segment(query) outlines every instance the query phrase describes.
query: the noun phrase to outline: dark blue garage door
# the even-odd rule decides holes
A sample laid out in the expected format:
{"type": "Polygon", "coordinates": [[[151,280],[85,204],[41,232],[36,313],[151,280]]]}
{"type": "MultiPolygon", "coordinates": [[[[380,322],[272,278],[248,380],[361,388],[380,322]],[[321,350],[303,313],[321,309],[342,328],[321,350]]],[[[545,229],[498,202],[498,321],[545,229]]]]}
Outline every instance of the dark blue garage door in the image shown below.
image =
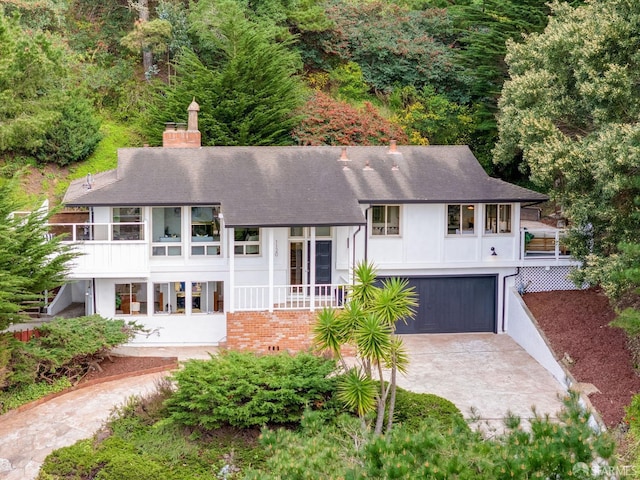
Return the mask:
{"type": "Polygon", "coordinates": [[[406,324],[402,321],[397,323],[397,333],[451,333],[474,332],[496,332],[497,276],[437,277],[418,277],[408,278],[410,285],[415,287],[419,300],[419,306],[415,319],[406,324]]]}

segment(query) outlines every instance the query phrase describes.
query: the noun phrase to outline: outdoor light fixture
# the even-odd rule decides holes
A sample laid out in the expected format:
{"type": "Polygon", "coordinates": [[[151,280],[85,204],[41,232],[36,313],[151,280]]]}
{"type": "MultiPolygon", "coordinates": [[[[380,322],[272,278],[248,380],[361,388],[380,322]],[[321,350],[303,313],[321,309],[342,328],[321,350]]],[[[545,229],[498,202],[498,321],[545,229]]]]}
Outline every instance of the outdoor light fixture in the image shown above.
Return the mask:
{"type": "Polygon", "coordinates": [[[495,247],[492,246],[490,249],[491,251],[491,256],[497,256],[497,251],[496,253],[495,247]]]}

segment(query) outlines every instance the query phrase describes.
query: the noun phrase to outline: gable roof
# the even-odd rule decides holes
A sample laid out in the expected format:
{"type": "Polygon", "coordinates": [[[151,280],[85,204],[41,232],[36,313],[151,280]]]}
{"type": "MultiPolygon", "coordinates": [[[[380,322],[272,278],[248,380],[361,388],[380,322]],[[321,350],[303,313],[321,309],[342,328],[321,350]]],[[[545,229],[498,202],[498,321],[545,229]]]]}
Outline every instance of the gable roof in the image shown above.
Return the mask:
{"type": "Polygon", "coordinates": [[[86,188],[84,180],[76,180],[70,186],[63,201],[70,206],[127,206],[222,205],[226,226],[358,225],[366,223],[359,203],[446,203],[539,202],[548,199],[545,195],[489,177],[466,146],[398,146],[398,154],[390,154],[388,147],[347,147],[348,161],[339,161],[342,147],[214,147],[192,148],[131,148],[118,150],[119,161],[117,169],[94,176],[91,190],[86,188]]]}

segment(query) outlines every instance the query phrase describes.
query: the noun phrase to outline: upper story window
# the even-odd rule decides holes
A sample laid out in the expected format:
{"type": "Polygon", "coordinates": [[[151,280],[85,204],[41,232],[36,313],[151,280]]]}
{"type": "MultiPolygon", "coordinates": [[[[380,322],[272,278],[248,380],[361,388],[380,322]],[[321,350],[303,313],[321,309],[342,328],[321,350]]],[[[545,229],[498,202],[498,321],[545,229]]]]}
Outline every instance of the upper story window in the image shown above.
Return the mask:
{"type": "Polygon", "coordinates": [[[191,207],[191,255],[220,255],[221,251],[220,238],[221,233],[219,220],[220,210],[219,206],[201,206],[196,207],[191,207]]]}
{"type": "Polygon", "coordinates": [[[182,255],[182,207],[154,207],[152,210],[152,242],[153,240],[152,253],[153,256],[178,256],[182,255]]]}
{"type": "Polygon", "coordinates": [[[512,229],[511,224],[511,213],[512,209],[510,204],[487,204],[485,207],[485,234],[498,234],[511,233],[512,229]]]}
{"type": "Polygon", "coordinates": [[[235,255],[260,255],[260,228],[236,228],[234,232],[234,251],[235,255]]]}
{"type": "Polygon", "coordinates": [[[454,205],[447,205],[447,234],[453,235],[468,234],[475,234],[475,205],[471,204],[456,204],[454,205]]]}
{"type": "Polygon", "coordinates": [[[113,223],[112,230],[113,240],[119,241],[126,240],[144,240],[144,232],[142,220],[141,207],[114,207],[112,210],[112,219],[113,223]]]}
{"type": "Polygon", "coordinates": [[[372,235],[384,236],[388,236],[392,235],[396,236],[400,234],[400,206],[396,205],[375,205],[371,207],[371,229],[372,235]]]}
{"type": "MultiPolygon", "coordinates": [[[[310,238],[311,234],[311,228],[314,228],[314,227],[290,227],[289,237],[293,239],[302,238],[310,238]]],[[[322,226],[320,227],[315,227],[315,231],[316,238],[332,238],[332,231],[331,227],[327,226],[322,226]]]]}

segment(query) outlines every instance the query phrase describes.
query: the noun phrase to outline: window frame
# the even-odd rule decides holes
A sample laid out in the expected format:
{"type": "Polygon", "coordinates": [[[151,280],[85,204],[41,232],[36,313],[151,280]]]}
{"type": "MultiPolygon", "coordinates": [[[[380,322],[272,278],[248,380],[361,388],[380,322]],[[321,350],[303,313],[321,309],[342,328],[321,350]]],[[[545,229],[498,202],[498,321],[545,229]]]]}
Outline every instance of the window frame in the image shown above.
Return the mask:
{"type": "Polygon", "coordinates": [[[484,235],[490,236],[499,235],[513,235],[513,212],[514,210],[511,203],[491,203],[489,204],[485,204],[484,209],[484,222],[483,229],[484,235]],[[508,218],[506,222],[508,226],[508,230],[503,232],[500,228],[500,224],[503,222],[501,213],[505,210],[508,210],[508,218]],[[489,207],[495,207],[495,232],[493,224],[488,226],[491,228],[487,228],[489,220],[488,215],[489,211],[489,207]]]}
{"type": "Polygon", "coordinates": [[[120,282],[114,283],[115,315],[118,317],[125,316],[144,315],[148,315],[148,301],[142,302],[136,295],[140,292],[144,292],[145,299],[147,295],[147,282],[122,281],[124,282],[120,282]],[[127,314],[121,307],[124,302],[122,296],[129,296],[129,311],[127,314]],[[136,302],[140,304],[140,308],[137,314],[132,313],[131,303],[136,302]],[[118,299],[120,296],[120,305],[118,305],[118,299]]]}
{"type": "Polygon", "coordinates": [[[186,315],[187,298],[186,291],[186,282],[182,281],[166,281],[162,282],[153,282],[154,309],[153,311],[154,315],[186,315]],[[157,294],[162,294],[163,298],[162,302],[157,301],[158,299],[157,294]],[[179,307],[179,299],[182,299],[183,304],[182,308],[179,307]],[[159,303],[159,309],[155,310],[155,303],[159,303]],[[175,303],[173,300],[172,295],[175,291],[175,303]],[[162,290],[162,286],[166,286],[166,292],[162,290]],[[164,298],[165,292],[169,298],[164,298]],[[157,290],[155,287],[161,287],[157,290]],[[168,306],[166,310],[164,305],[168,306]]]}
{"type": "Polygon", "coordinates": [[[182,223],[183,211],[183,207],[173,206],[159,206],[155,207],[151,207],[151,235],[152,239],[151,246],[151,257],[182,257],[183,253],[183,241],[184,237],[182,234],[183,227],[182,223]],[[168,212],[175,217],[178,217],[178,233],[171,232],[166,220],[168,212]],[[162,211],[163,220],[162,225],[162,233],[157,236],[156,227],[156,213],[162,211]]]}
{"type": "Polygon", "coordinates": [[[477,231],[476,227],[477,222],[476,213],[478,209],[477,204],[469,203],[451,203],[445,205],[446,235],[452,237],[475,236],[477,235],[477,231]],[[467,228],[466,230],[464,227],[464,221],[469,219],[469,215],[464,215],[465,212],[473,211],[471,229],[467,228]],[[459,212],[453,214],[454,218],[457,214],[458,219],[457,226],[452,227],[452,214],[450,210],[453,207],[457,207],[459,212]]]}
{"type": "Polygon", "coordinates": [[[144,241],[143,207],[111,207],[111,237],[113,241],[144,241]],[[131,211],[137,210],[137,213],[131,211]]]}
{"type": "Polygon", "coordinates": [[[261,234],[262,236],[261,228],[257,227],[244,227],[240,228],[234,228],[234,241],[233,252],[234,256],[240,256],[255,257],[261,255],[261,234]],[[257,231],[257,240],[248,240],[245,238],[251,237],[256,235],[249,235],[252,231],[257,231]],[[239,231],[244,231],[245,240],[237,240],[239,231]],[[249,252],[247,251],[252,248],[256,248],[256,252],[249,252]]]}
{"type": "Polygon", "coordinates": [[[222,231],[220,223],[220,218],[221,210],[219,205],[206,205],[204,206],[191,206],[190,211],[189,223],[190,245],[190,256],[199,258],[204,257],[220,257],[222,254],[222,231]],[[194,220],[194,215],[199,215],[199,209],[211,209],[211,219],[199,217],[197,216],[194,220]],[[196,253],[196,249],[202,249],[202,253],[196,253]],[[203,232],[205,236],[201,236],[199,232],[203,232]],[[211,240],[206,239],[211,238],[211,240]]]}
{"type": "Polygon", "coordinates": [[[369,224],[370,232],[370,237],[400,237],[402,232],[401,229],[401,221],[402,209],[400,204],[374,204],[370,206],[371,212],[369,224]],[[397,209],[397,225],[390,225],[389,209],[391,208],[397,209]],[[376,221],[375,209],[378,209],[383,207],[383,217],[382,221],[376,221]],[[394,232],[389,230],[392,229],[398,229],[394,232]],[[382,224],[382,226],[373,224],[382,224]]]}

